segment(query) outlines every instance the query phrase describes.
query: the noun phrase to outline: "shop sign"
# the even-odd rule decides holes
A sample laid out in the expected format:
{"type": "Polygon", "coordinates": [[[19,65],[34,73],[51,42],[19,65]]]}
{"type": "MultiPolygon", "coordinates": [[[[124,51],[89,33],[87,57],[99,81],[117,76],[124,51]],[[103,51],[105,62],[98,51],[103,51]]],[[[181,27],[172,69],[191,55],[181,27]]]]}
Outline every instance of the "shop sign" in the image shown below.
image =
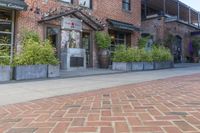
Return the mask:
{"type": "Polygon", "coordinates": [[[65,17],[63,17],[62,22],[62,29],[69,30],[83,31],[82,30],[82,21],[80,19],[65,17]]]}
{"type": "Polygon", "coordinates": [[[24,10],[26,8],[24,6],[20,6],[12,3],[7,3],[9,4],[1,2],[0,3],[1,8],[2,7],[6,7],[20,10],[24,10]]]}

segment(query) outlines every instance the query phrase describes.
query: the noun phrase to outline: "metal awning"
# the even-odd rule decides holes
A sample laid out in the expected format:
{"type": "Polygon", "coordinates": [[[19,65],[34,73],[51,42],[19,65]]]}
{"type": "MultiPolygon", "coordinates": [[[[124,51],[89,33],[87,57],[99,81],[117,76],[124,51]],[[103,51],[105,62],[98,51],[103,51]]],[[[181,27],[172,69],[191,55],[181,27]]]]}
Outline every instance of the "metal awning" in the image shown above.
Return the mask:
{"type": "Polygon", "coordinates": [[[24,1],[25,0],[0,0],[0,7],[8,8],[12,9],[21,10],[26,10],[28,6],[24,1]]]}
{"type": "Polygon", "coordinates": [[[127,23],[115,20],[109,19],[107,19],[108,22],[110,27],[114,29],[126,30],[131,31],[140,31],[140,28],[135,26],[132,24],[127,23]]]}

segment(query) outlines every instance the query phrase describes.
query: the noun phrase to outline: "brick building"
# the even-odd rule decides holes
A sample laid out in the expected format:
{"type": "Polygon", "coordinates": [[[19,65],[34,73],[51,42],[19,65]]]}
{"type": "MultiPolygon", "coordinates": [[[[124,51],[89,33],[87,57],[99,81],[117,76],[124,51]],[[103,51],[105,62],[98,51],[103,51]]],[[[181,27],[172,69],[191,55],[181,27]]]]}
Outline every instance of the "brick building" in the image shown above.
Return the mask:
{"type": "Polygon", "coordinates": [[[117,44],[125,44],[129,46],[135,46],[140,35],[141,17],[141,0],[24,0],[0,0],[0,38],[5,37],[10,41],[6,42],[9,44],[11,51],[11,58],[15,47],[18,52],[20,49],[20,45],[21,35],[24,29],[33,30],[39,33],[40,37],[43,39],[50,39],[57,50],[58,56],[62,60],[63,41],[68,37],[62,37],[62,35],[75,35],[75,37],[79,37],[78,41],[74,42],[78,44],[78,47],[86,50],[86,61],[88,67],[98,67],[98,53],[97,47],[95,43],[95,32],[100,30],[104,30],[108,32],[112,37],[112,42],[111,51],[117,44]],[[69,24],[73,24],[73,28],[68,25],[62,26],[63,21],[69,24]],[[62,31],[63,28],[67,28],[69,32],[65,31],[62,31]]]}
{"type": "Polygon", "coordinates": [[[188,57],[191,56],[189,51],[189,47],[191,40],[191,33],[195,32],[200,30],[200,13],[183,3],[178,0],[142,0],[142,22],[141,26],[143,30],[142,31],[142,35],[144,36],[151,35],[153,40],[156,42],[162,42],[167,43],[169,44],[165,44],[171,49],[171,51],[174,55],[174,61],[178,63],[179,62],[186,62],[188,57]],[[174,41],[169,41],[170,39],[174,41]]]}

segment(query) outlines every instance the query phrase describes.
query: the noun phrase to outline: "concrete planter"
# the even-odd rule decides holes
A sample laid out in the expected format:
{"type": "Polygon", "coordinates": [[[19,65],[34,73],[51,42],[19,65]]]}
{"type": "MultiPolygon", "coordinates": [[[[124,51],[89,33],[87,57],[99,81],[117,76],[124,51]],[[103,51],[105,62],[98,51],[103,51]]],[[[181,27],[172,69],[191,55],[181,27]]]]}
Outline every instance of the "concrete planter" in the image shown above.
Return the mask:
{"type": "Polygon", "coordinates": [[[23,80],[32,79],[47,78],[47,65],[29,65],[25,66],[26,65],[22,66],[16,66],[15,69],[15,74],[14,76],[16,80],[23,80]]]}
{"type": "Polygon", "coordinates": [[[132,71],[142,71],[144,68],[144,63],[142,62],[132,62],[132,71]]]}
{"type": "Polygon", "coordinates": [[[154,70],[154,63],[152,62],[144,62],[144,70],[154,70]]]}
{"type": "Polygon", "coordinates": [[[113,62],[112,67],[113,70],[128,71],[131,71],[132,67],[132,63],[122,62],[113,62]]]}
{"type": "Polygon", "coordinates": [[[11,67],[9,66],[0,66],[0,82],[3,81],[9,81],[11,78],[11,67]]]}
{"type": "Polygon", "coordinates": [[[48,65],[48,78],[53,78],[61,76],[60,75],[60,65],[48,65]]]}
{"type": "Polygon", "coordinates": [[[173,68],[174,64],[173,66],[173,62],[169,61],[164,61],[166,62],[155,62],[154,65],[154,69],[159,70],[157,69],[162,69],[173,68]]]}

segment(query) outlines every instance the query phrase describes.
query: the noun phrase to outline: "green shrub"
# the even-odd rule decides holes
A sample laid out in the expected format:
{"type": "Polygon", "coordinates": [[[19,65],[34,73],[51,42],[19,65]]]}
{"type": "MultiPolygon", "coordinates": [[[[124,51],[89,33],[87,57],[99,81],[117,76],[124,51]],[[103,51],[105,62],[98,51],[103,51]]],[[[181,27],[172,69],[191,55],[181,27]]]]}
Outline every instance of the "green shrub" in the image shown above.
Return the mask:
{"type": "Polygon", "coordinates": [[[96,42],[99,48],[104,49],[106,49],[110,47],[111,43],[111,37],[109,36],[110,35],[104,32],[97,32],[96,35],[96,42]]]}
{"type": "Polygon", "coordinates": [[[29,65],[46,64],[50,64],[55,65],[59,63],[55,56],[53,47],[52,46],[49,41],[43,41],[45,42],[39,41],[34,37],[32,38],[30,37],[29,39],[29,33],[28,36],[23,42],[24,44],[21,53],[15,56],[13,64],[16,65],[29,65]]]}
{"type": "Polygon", "coordinates": [[[145,48],[147,44],[150,37],[151,36],[146,36],[148,37],[141,37],[138,42],[138,47],[141,48],[145,48]]]}
{"type": "Polygon", "coordinates": [[[31,40],[30,39],[34,41],[35,42],[41,43],[39,42],[41,41],[39,36],[38,33],[34,31],[30,31],[25,29],[24,31],[23,29],[22,36],[22,44],[25,45],[26,45],[27,41],[31,40]]]}
{"type": "Polygon", "coordinates": [[[146,62],[153,62],[153,60],[152,51],[148,51],[144,49],[141,49],[141,61],[146,62]]]}
{"type": "Polygon", "coordinates": [[[3,65],[9,65],[10,63],[10,46],[5,45],[1,45],[0,48],[0,63],[1,67],[3,65]]]}
{"type": "Polygon", "coordinates": [[[157,61],[155,62],[168,61],[172,61],[172,59],[173,59],[169,49],[168,49],[164,47],[158,46],[160,47],[155,47],[151,50],[153,51],[148,51],[144,49],[130,48],[128,48],[126,49],[125,45],[121,45],[116,48],[116,49],[113,56],[113,62],[150,62],[157,61]]]}
{"type": "Polygon", "coordinates": [[[158,62],[167,61],[172,61],[173,58],[171,53],[170,50],[164,47],[160,46],[161,47],[154,47],[152,51],[153,62],[154,61],[158,62]]]}

